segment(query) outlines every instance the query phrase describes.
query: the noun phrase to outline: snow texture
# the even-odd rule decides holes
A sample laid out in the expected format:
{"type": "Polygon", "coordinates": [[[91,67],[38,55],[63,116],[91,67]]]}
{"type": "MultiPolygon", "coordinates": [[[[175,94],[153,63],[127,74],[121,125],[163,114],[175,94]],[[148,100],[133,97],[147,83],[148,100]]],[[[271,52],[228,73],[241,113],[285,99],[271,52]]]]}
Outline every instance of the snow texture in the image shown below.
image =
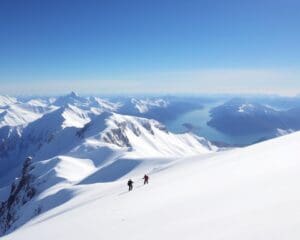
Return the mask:
{"type": "MultiPolygon", "coordinates": [[[[179,159],[163,166],[153,159],[146,162],[150,165],[135,167],[136,171],[122,179],[108,183],[95,183],[87,185],[77,185],[72,187],[72,196],[71,200],[50,211],[43,213],[12,234],[2,239],[41,239],[73,239],[116,239],[129,238],[134,240],[143,239],[245,239],[277,240],[275,239],[299,239],[300,231],[298,227],[300,223],[299,207],[300,193],[298,185],[300,165],[298,157],[300,153],[299,146],[300,132],[261,143],[245,148],[179,159]],[[130,176],[134,182],[134,191],[128,192],[126,188],[126,180],[130,176]],[[141,178],[145,172],[150,173],[150,185],[143,186],[141,178]]],[[[71,192],[67,191],[59,197],[65,198],[71,192]]]]}

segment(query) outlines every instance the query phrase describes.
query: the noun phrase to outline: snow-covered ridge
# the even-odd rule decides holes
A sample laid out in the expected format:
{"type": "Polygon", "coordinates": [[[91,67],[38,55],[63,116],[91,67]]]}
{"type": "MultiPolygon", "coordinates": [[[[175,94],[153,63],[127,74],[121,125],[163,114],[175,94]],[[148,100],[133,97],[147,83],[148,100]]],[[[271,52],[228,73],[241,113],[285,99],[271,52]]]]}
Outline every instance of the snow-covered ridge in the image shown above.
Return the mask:
{"type": "Polygon", "coordinates": [[[157,107],[164,108],[168,106],[168,101],[161,99],[137,99],[133,98],[131,101],[135,106],[135,107],[140,113],[144,113],[148,112],[151,108],[157,107]]]}
{"type": "Polygon", "coordinates": [[[70,94],[63,96],[57,98],[53,103],[53,105],[58,106],[63,106],[70,105],[78,107],[85,110],[89,110],[97,108],[102,110],[103,111],[117,111],[120,105],[120,103],[113,103],[101,98],[92,96],[90,97],[83,97],[74,92],[71,92],[70,94]]]}
{"type": "MultiPolygon", "coordinates": [[[[109,183],[86,182],[64,190],[56,191],[58,197],[71,199],[64,204],[45,212],[42,207],[36,209],[36,217],[18,230],[11,234],[3,237],[3,239],[39,239],[42,233],[45,240],[60,237],[60,239],[80,239],[87,238],[91,240],[102,238],[117,239],[127,236],[134,240],[143,239],[206,239],[259,240],[288,239],[295,240],[300,238],[300,232],[298,226],[300,219],[297,213],[299,208],[300,194],[298,188],[300,165],[298,157],[300,153],[299,147],[300,133],[294,133],[289,135],[244,148],[187,158],[164,165],[158,165],[159,161],[155,161],[156,166],[150,173],[150,184],[144,187],[139,179],[147,170],[147,165],[141,166],[130,176],[135,182],[133,192],[127,193],[125,178],[109,183]]],[[[92,171],[93,166],[86,162],[86,171],[92,171]]],[[[51,200],[50,195],[44,194],[51,200]]]]}
{"type": "MultiPolygon", "coordinates": [[[[33,99],[4,106],[2,110],[25,108],[30,112],[36,112],[38,116],[30,119],[26,118],[23,123],[14,125],[9,123],[0,128],[0,195],[1,199],[0,212],[0,235],[7,234],[3,239],[39,239],[42,233],[45,240],[59,237],[63,239],[119,239],[125,236],[138,240],[142,239],[239,239],[274,239],[278,236],[288,239],[299,239],[300,233],[296,227],[300,222],[296,214],[300,200],[298,188],[300,166],[298,162],[300,134],[295,133],[269,141],[244,148],[220,152],[205,139],[189,134],[174,134],[168,131],[163,124],[154,120],[133,116],[137,112],[150,110],[151,106],[164,108],[165,104],[158,102],[151,105],[142,101],[130,103],[137,111],[129,111],[131,115],[117,113],[121,105],[94,97],[82,97],[72,93],[66,96],[54,99],[33,99]],[[129,177],[134,180],[134,191],[128,194],[126,184],[129,177]],[[144,173],[150,174],[150,185],[143,186],[141,180],[144,173]]],[[[245,105],[238,114],[244,115],[251,106],[245,105]]],[[[278,129],[278,134],[287,134],[286,130],[278,129]]]]}
{"type": "MultiPolygon", "coordinates": [[[[36,120],[45,114],[64,106],[73,106],[92,113],[95,114],[99,114],[104,111],[115,112],[132,115],[139,116],[149,117],[153,118],[159,109],[160,116],[165,112],[169,115],[171,111],[166,111],[170,104],[168,100],[160,98],[122,98],[118,100],[109,101],[109,100],[94,96],[81,96],[74,92],[69,93],[69,94],[57,97],[41,97],[13,98],[6,96],[0,96],[0,128],[4,126],[16,126],[25,125],[36,120]]],[[[175,108],[173,112],[176,112],[175,108]]]]}
{"type": "Polygon", "coordinates": [[[18,99],[14,98],[7,96],[0,95],[0,108],[13,104],[17,102],[17,100],[18,99]]]}
{"type": "Polygon", "coordinates": [[[206,140],[191,134],[175,134],[168,132],[165,126],[154,120],[129,116],[113,113],[106,113],[99,116],[89,123],[87,125],[84,129],[85,135],[90,136],[91,132],[96,133],[100,132],[101,133],[93,137],[97,139],[101,139],[101,141],[121,147],[126,147],[139,156],[149,157],[156,156],[154,157],[163,156],[169,157],[173,155],[178,157],[179,156],[190,154],[191,155],[199,153],[205,153],[211,151],[214,147],[206,140]]]}
{"type": "MultiPolygon", "coordinates": [[[[82,97],[73,92],[69,94],[55,99],[51,98],[33,98],[22,102],[17,100],[12,104],[7,106],[1,110],[0,117],[0,149],[4,150],[0,154],[0,172],[5,172],[16,166],[28,156],[34,154],[40,156],[37,151],[44,146],[47,146],[52,139],[68,132],[72,131],[68,128],[81,128],[95,117],[104,112],[116,112],[122,104],[118,103],[114,103],[97,97],[82,97]],[[66,127],[66,131],[60,131],[66,127]]],[[[67,145],[64,142],[62,146],[67,145]]],[[[49,153],[47,156],[53,155],[49,153]]]]}
{"type": "Polygon", "coordinates": [[[270,138],[278,135],[278,129],[290,132],[291,130],[296,131],[300,129],[299,116],[300,108],[298,107],[290,109],[280,110],[276,110],[276,109],[260,103],[254,102],[249,102],[244,99],[233,99],[225,103],[210,110],[211,118],[208,123],[208,125],[228,135],[235,136],[243,136],[255,134],[263,134],[263,138],[270,138]]]}
{"type": "Polygon", "coordinates": [[[44,104],[41,102],[32,100],[26,103],[19,102],[15,101],[16,102],[11,102],[7,105],[0,107],[0,128],[4,126],[12,126],[25,125],[39,118],[44,114],[51,111],[55,109],[55,107],[50,105],[44,104]]]}
{"type": "MultiPolygon", "coordinates": [[[[208,154],[217,150],[208,141],[190,134],[174,134],[170,132],[160,123],[154,120],[118,114],[113,111],[117,105],[111,104],[107,101],[96,98],[82,98],[72,92],[70,95],[54,100],[53,107],[50,111],[46,111],[42,116],[25,124],[14,126],[5,126],[0,129],[0,160],[1,174],[9,173],[0,184],[0,193],[4,201],[2,205],[0,223],[2,234],[11,232],[42,212],[46,212],[70,200],[76,193],[77,186],[83,186],[98,183],[112,182],[117,180],[126,178],[140,171],[152,172],[157,168],[169,165],[180,157],[194,156],[201,154],[208,154]],[[24,168],[24,161],[28,156],[32,156],[31,162],[26,165],[27,173],[31,180],[25,184],[17,179],[24,179],[22,172],[24,168]],[[27,188],[32,189],[33,194],[27,199],[27,188]],[[13,190],[6,190],[19,185],[17,193],[13,190]]],[[[30,105],[37,107],[44,107],[40,101],[31,101],[30,105]]]]}

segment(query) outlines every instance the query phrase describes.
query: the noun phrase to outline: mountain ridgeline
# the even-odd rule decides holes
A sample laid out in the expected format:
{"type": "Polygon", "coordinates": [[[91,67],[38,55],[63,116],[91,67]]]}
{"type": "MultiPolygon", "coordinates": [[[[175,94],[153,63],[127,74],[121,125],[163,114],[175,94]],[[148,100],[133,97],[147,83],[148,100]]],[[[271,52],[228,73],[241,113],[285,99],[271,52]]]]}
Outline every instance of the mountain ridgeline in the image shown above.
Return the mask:
{"type": "Polygon", "coordinates": [[[285,110],[279,110],[267,105],[243,99],[233,99],[211,110],[211,119],[208,121],[208,125],[213,127],[226,134],[236,136],[240,136],[252,134],[263,133],[274,135],[284,132],[290,132],[300,130],[300,107],[295,107],[285,110]]]}
{"type": "MultiPolygon", "coordinates": [[[[25,102],[11,101],[6,100],[3,104],[2,111],[7,115],[7,109],[18,108],[24,108],[27,114],[21,119],[12,112],[9,113],[12,120],[0,128],[0,196],[1,206],[0,231],[1,235],[9,233],[40,214],[44,213],[69,201],[78,189],[86,185],[116,181],[127,177],[142,169],[148,172],[167,166],[180,157],[194,156],[213,152],[218,149],[205,139],[189,133],[179,134],[174,134],[168,131],[166,127],[158,121],[130,115],[120,114],[119,110],[124,108],[120,102],[113,103],[96,97],[81,97],[74,93],[55,99],[36,99],[25,102]]],[[[163,100],[147,101],[134,105],[141,116],[154,108],[166,108],[168,103],[163,100]]],[[[131,104],[137,104],[137,100],[133,100],[131,104]]]]}

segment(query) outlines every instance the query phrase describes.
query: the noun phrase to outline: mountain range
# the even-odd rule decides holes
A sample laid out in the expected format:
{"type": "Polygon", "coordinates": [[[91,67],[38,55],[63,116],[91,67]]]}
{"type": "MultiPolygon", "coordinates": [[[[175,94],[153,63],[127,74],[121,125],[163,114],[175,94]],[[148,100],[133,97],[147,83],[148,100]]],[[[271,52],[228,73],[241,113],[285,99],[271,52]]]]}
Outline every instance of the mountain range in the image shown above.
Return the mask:
{"type": "Polygon", "coordinates": [[[284,110],[279,110],[267,105],[244,99],[232,99],[219,106],[216,107],[211,110],[211,118],[208,122],[208,125],[213,127],[220,131],[229,135],[240,136],[260,133],[264,133],[268,136],[274,136],[279,135],[284,132],[290,132],[300,130],[300,107],[295,107],[284,110]]]}
{"type": "MultiPolygon", "coordinates": [[[[117,113],[122,107],[122,103],[114,103],[95,97],[81,97],[72,92],[71,94],[53,99],[32,99],[28,102],[8,101],[6,97],[2,105],[3,110],[20,108],[26,110],[26,117],[19,118],[19,112],[10,112],[10,117],[15,121],[7,121],[5,125],[0,128],[0,198],[1,202],[0,215],[0,223],[1,235],[6,234],[18,228],[39,214],[44,213],[72,199],[76,186],[82,186],[94,184],[111,182],[126,178],[140,171],[151,172],[158,168],[162,168],[183,157],[205,154],[216,151],[218,149],[205,139],[189,133],[181,134],[174,134],[168,131],[165,126],[158,121],[140,117],[117,113]]],[[[149,101],[141,101],[133,100],[132,103],[141,114],[148,112],[150,108],[165,108],[167,104],[163,100],[149,101]]]]}

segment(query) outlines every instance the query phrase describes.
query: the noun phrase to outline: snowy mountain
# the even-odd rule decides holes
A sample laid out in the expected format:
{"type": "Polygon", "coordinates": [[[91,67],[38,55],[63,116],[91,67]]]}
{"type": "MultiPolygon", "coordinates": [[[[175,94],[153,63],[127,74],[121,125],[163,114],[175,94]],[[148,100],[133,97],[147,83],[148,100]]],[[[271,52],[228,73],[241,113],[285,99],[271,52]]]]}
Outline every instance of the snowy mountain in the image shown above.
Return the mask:
{"type": "MultiPolygon", "coordinates": [[[[74,106],[65,106],[44,115],[40,118],[24,126],[8,126],[0,128],[0,149],[2,150],[0,153],[0,173],[2,173],[16,167],[28,156],[36,155],[43,146],[50,143],[54,137],[58,136],[63,132],[62,130],[67,127],[83,127],[89,120],[87,114],[74,106]]],[[[56,149],[60,149],[59,144],[56,149]]]]}
{"type": "Polygon", "coordinates": [[[203,107],[201,99],[198,102],[198,99],[182,97],[183,98],[177,97],[153,97],[149,98],[145,97],[128,97],[124,98],[118,98],[116,99],[120,104],[117,110],[118,113],[142,117],[154,119],[166,124],[167,123],[175,119],[179,116],[190,111],[200,109],[203,107]]]}
{"type": "Polygon", "coordinates": [[[70,94],[63,96],[57,98],[53,103],[53,105],[59,106],[63,106],[69,104],[77,106],[88,105],[89,103],[88,99],[83,97],[80,97],[77,93],[73,92],[70,93],[70,94]]]}
{"type": "MultiPolygon", "coordinates": [[[[55,99],[42,99],[34,98],[24,101],[17,100],[1,108],[15,117],[15,121],[6,121],[0,128],[0,234],[3,239],[39,239],[42,233],[44,239],[97,239],[101,238],[118,239],[126,235],[133,239],[200,239],[274,239],[278,236],[288,239],[297,239],[300,235],[294,228],[300,221],[294,213],[297,209],[300,194],[297,190],[298,174],[300,166],[297,160],[300,137],[299,132],[244,148],[221,151],[205,139],[189,133],[175,134],[171,132],[159,121],[142,117],[158,113],[171,114],[175,110],[199,107],[200,104],[190,105],[183,101],[176,106],[171,102],[165,102],[155,98],[150,100],[130,98],[129,102],[110,101],[95,97],[82,97],[72,93],[55,99]],[[134,182],[134,191],[128,194],[126,183],[130,177],[134,182]],[[150,177],[150,184],[143,187],[141,178],[146,172],[150,177]],[[127,109],[135,109],[129,115],[125,113],[127,109]],[[147,226],[150,226],[157,231],[150,231],[147,226]],[[22,121],[15,116],[25,117],[22,121]]],[[[248,116],[256,116],[257,112],[270,115],[277,111],[270,108],[266,111],[265,106],[258,111],[261,106],[243,102],[233,103],[227,108],[239,115],[248,116]]],[[[276,136],[292,133],[292,129],[276,128],[276,136]]],[[[297,109],[286,110],[296,115],[297,109]]]]}
{"type": "Polygon", "coordinates": [[[103,112],[103,110],[110,111],[117,111],[120,105],[120,103],[115,103],[96,97],[83,97],[74,92],[71,92],[70,94],[63,96],[57,98],[53,103],[53,105],[61,107],[64,106],[68,105],[72,105],[87,110],[93,110],[91,109],[97,110],[97,108],[100,108],[103,112]]]}
{"type": "Polygon", "coordinates": [[[12,126],[25,125],[41,117],[42,115],[55,109],[56,108],[49,103],[40,99],[32,99],[26,102],[18,101],[17,99],[13,98],[0,96],[0,128],[4,126],[12,126]]]}
{"type": "MultiPolygon", "coordinates": [[[[25,202],[19,222],[25,216],[35,216],[32,220],[11,234],[3,237],[3,239],[40,239],[42,234],[44,239],[112,239],[119,239],[129,235],[131,239],[229,239],[233,240],[248,239],[268,240],[281,239],[299,240],[300,232],[298,226],[300,222],[299,209],[300,193],[298,189],[300,162],[298,162],[300,134],[296,133],[244,148],[221,152],[180,158],[175,161],[169,161],[162,164],[160,160],[151,159],[145,160],[129,174],[112,182],[96,182],[88,177],[89,181],[81,179],[93,172],[96,167],[95,163],[85,158],[75,159],[67,156],[36,163],[25,162],[22,177],[17,181],[27,178],[27,182],[23,183],[28,194],[23,193],[19,196],[25,202]],[[34,174],[41,171],[46,171],[39,178],[42,184],[48,184],[48,189],[26,202],[34,191],[31,184],[34,180],[34,174]],[[140,179],[145,172],[150,173],[150,184],[144,187],[140,179]],[[130,176],[134,181],[134,190],[129,193],[126,187],[126,181],[130,176]],[[58,184],[48,178],[55,175],[57,178],[66,179],[58,184]],[[57,202],[66,202],[60,206],[57,202]],[[51,209],[46,206],[58,206],[51,209]],[[49,182],[53,184],[49,189],[49,182]]],[[[117,126],[111,123],[117,120],[130,120],[112,114],[107,122],[108,132],[117,126]]],[[[102,137],[88,132],[98,127],[89,126],[85,133],[88,138],[87,142],[92,142],[102,137]]],[[[19,184],[12,191],[14,197],[19,184]]],[[[116,174],[123,166],[110,173],[116,174]]],[[[142,129],[144,135],[150,130],[142,129]]],[[[131,127],[126,126],[126,133],[131,127]]],[[[102,122],[101,118],[95,122],[102,122]]],[[[133,135],[135,130],[130,129],[133,135]]]]}
{"type": "Polygon", "coordinates": [[[46,113],[36,120],[24,125],[12,126],[5,126],[0,129],[0,166],[2,178],[0,178],[0,198],[2,202],[0,210],[0,226],[2,234],[11,232],[39,214],[50,210],[71,199],[74,194],[73,186],[104,182],[111,182],[131,175],[138,171],[153,171],[157,168],[168,165],[180,157],[192,156],[209,153],[218,150],[206,140],[191,134],[172,134],[160,123],[154,120],[118,114],[106,109],[114,110],[114,105],[96,98],[83,100],[75,94],[71,94],[58,104],[57,99],[54,103],[56,109],[46,113]],[[97,101],[98,107],[93,105],[93,101],[97,101]]]}
{"type": "Polygon", "coordinates": [[[14,98],[7,96],[0,95],[0,108],[13,104],[17,102],[17,100],[18,99],[14,98]]]}
{"type": "Polygon", "coordinates": [[[295,131],[300,130],[300,107],[286,110],[277,110],[272,107],[242,99],[233,99],[211,110],[211,118],[208,125],[213,127],[220,131],[229,135],[238,136],[260,133],[265,133],[267,135],[277,136],[277,129],[281,129],[287,131],[295,131]]]}
{"type": "Polygon", "coordinates": [[[166,108],[169,104],[169,102],[165,100],[161,99],[138,99],[135,98],[131,99],[132,104],[134,104],[135,108],[141,113],[145,113],[149,112],[150,109],[155,108],[166,108]]]}

